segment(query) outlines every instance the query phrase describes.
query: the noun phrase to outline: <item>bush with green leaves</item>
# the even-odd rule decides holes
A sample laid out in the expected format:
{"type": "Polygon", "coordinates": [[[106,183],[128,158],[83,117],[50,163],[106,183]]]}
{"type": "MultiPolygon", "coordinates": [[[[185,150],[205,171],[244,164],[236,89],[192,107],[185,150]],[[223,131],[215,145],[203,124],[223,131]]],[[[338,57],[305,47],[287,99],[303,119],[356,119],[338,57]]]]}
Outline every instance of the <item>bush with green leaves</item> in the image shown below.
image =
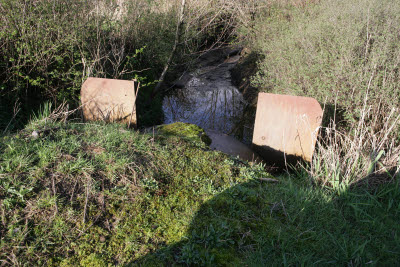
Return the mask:
{"type": "MultiPolygon", "coordinates": [[[[56,106],[65,100],[71,107],[79,106],[79,91],[82,83],[88,76],[131,80],[136,79],[140,80],[143,88],[147,90],[155,84],[169,58],[176,37],[175,32],[178,19],[178,11],[181,4],[180,0],[123,1],[109,0],[72,1],[64,0],[46,0],[42,1],[32,0],[0,0],[0,18],[0,127],[4,129],[13,116],[13,106],[18,100],[21,104],[20,117],[25,119],[21,124],[27,120],[32,110],[37,108],[42,101],[52,101],[56,106]]],[[[183,72],[190,64],[200,50],[220,45],[232,38],[238,19],[238,6],[247,6],[239,1],[228,3],[221,1],[204,1],[187,1],[184,16],[184,25],[177,51],[171,63],[168,79],[173,80],[178,72],[183,72]]],[[[152,94],[141,91],[141,97],[148,98],[152,94]]],[[[159,107],[145,107],[144,109],[155,109],[160,118],[159,107]]],[[[151,102],[147,99],[138,103],[151,102]]]]}
{"type": "Polygon", "coordinates": [[[1,113],[6,115],[0,119],[2,128],[5,128],[13,113],[13,103],[20,102],[22,111],[18,113],[27,120],[30,112],[44,101],[50,101],[57,105],[65,101],[72,107],[79,106],[79,91],[82,83],[88,76],[124,79],[139,79],[144,87],[156,79],[167,58],[174,39],[173,33],[176,21],[175,5],[161,13],[156,10],[158,3],[154,1],[145,2],[137,1],[119,3],[111,0],[72,1],[60,0],[52,1],[48,0],[42,1],[0,0],[1,17],[0,24],[0,95],[1,113]]]}

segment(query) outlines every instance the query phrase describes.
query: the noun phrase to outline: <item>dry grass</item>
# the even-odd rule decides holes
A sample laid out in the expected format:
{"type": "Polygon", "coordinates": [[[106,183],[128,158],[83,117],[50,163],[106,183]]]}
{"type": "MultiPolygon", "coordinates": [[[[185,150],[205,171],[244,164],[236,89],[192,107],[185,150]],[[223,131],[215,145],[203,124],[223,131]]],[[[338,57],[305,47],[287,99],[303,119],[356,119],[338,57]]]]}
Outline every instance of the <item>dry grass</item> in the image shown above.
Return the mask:
{"type": "Polygon", "coordinates": [[[323,186],[338,189],[345,189],[349,186],[362,183],[377,184],[384,182],[392,181],[399,174],[400,162],[400,148],[397,143],[397,137],[396,132],[399,126],[399,121],[400,117],[398,108],[385,109],[375,115],[376,108],[367,104],[367,94],[359,121],[350,131],[345,131],[339,128],[334,118],[328,127],[321,128],[322,136],[317,143],[317,151],[313,159],[312,163],[307,169],[311,177],[318,183],[322,184],[323,186]]]}
{"type": "Polygon", "coordinates": [[[280,1],[268,1],[269,5],[256,19],[255,26],[249,39],[254,51],[260,55],[258,63],[258,72],[252,79],[252,84],[264,92],[313,97],[321,103],[326,103],[327,117],[336,116],[332,123],[326,122],[321,130],[323,138],[318,141],[318,150],[311,165],[307,170],[313,178],[324,186],[336,188],[349,186],[364,181],[378,183],[382,182],[382,178],[392,180],[398,171],[399,151],[399,125],[398,108],[400,99],[399,74],[400,56],[399,37],[400,7],[398,2],[371,0],[346,1],[342,0],[322,1],[309,1],[284,0],[280,1]]]}

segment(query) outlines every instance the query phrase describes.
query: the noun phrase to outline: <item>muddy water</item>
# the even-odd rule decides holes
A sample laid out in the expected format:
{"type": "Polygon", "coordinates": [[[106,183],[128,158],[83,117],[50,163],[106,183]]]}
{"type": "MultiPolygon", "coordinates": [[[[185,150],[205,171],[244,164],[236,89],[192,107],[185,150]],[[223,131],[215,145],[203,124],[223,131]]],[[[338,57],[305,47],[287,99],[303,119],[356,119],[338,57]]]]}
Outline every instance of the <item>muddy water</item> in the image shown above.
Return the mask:
{"type": "Polygon", "coordinates": [[[261,162],[260,158],[247,146],[230,135],[241,118],[246,104],[242,95],[236,87],[232,85],[231,69],[234,68],[241,56],[235,54],[238,50],[234,50],[229,49],[222,49],[211,52],[201,57],[198,64],[200,66],[194,71],[184,75],[176,83],[180,88],[172,91],[174,92],[163,99],[163,109],[165,117],[164,124],[169,124],[175,122],[186,122],[198,125],[203,128],[212,140],[210,148],[218,150],[245,160],[261,162]]]}
{"type": "Polygon", "coordinates": [[[165,117],[164,123],[168,124],[179,121],[196,124],[206,130],[212,130],[227,134],[231,133],[236,123],[242,114],[245,105],[243,97],[236,87],[232,85],[230,70],[236,65],[240,57],[238,55],[229,57],[227,51],[222,50],[217,52],[212,53],[200,60],[198,69],[191,73],[187,74],[178,82],[183,88],[176,89],[172,94],[165,97],[163,103],[163,109],[165,117]]]}

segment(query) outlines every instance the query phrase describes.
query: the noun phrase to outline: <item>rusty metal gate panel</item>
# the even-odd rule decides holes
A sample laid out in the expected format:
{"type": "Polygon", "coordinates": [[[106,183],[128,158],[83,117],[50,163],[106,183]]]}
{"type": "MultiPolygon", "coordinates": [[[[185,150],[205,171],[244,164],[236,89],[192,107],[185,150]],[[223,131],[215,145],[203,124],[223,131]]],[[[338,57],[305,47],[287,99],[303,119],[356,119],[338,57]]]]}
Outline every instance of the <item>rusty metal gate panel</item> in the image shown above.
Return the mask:
{"type": "Polygon", "coordinates": [[[109,122],[120,122],[129,124],[136,127],[136,109],[135,105],[136,99],[136,90],[137,90],[135,81],[98,78],[88,78],[82,86],[81,93],[81,100],[83,107],[83,113],[85,120],[99,120],[109,122]]]}
{"type": "Polygon", "coordinates": [[[322,120],[323,112],[319,103],[314,98],[264,93],[259,93],[253,139],[253,145],[256,151],[269,163],[275,163],[278,167],[289,163],[294,163],[301,159],[310,162],[312,158],[318,133],[322,120]]]}

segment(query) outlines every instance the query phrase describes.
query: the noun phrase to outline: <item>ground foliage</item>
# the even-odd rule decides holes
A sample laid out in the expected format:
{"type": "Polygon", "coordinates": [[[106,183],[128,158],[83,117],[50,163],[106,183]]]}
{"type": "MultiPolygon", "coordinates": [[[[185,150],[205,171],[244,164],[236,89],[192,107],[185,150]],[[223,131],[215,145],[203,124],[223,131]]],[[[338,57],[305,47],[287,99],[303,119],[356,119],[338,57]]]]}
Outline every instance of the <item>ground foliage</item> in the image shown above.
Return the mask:
{"type": "MultiPolygon", "coordinates": [[[[116,1],[107,0],[103,1],[94,0],[88,1],[37,1],[1,0],[0,5],[2,16],[0,23],[0,63],[0,116],[0,128],[4,129],[7,126],[21,127],[29,120],[29,116],[46,100],[57,106],[66,101],[72,109],[80,105],[79,94],[81,85],[87,77],[99,77],[131,80],[137,79],[142,82],[142,87],[151,86],[168,55],[168,52],[173,41],[173,35],[167,35],[174,28],[174,7],[169,8],[163,14],[154,9],[155,2],[141,3],[134,1],[120,7],[116,1]],[[123,7],[126,13],[118,12],[123,7]]],[[[157,117],[151,117],[156,121],[157,117]]]]}
{"type": "Polygon", "coordinates": [[[400,100],[398,82],[399,78],[398,67],[400,58],[399,35],[400,7],[399,2],[367,0],[348,1],[337,0],[333,1],[311,1],[303,6],[287,5],[277,5],[261,12],[255,27],[258,34],[255,38],[255,45],[264,57],[259,63],[259,73],[252,81],[264,90],[281,93],[310,96],[323,103],[333,104],[336,100],[338,106],[347,110],[345,118],[350,120],[359,118],[367,94],[369,103],[373,104],[377,113],[384,112],[383,106],[397,107],[400,100]]]}
{"type": "Polygon", "coordinates": [[[151,265],[221,265],[312,264],[395,264],[400,262],[399,216],[400,210],[400,192],[398,183],[383,186],[371,191],[360,189],[338,193],[323,190],[310,184],[306,174],[279,177],[279,184],[272,184],[258,179],[268,177],[262,165],[250,165],[215,151],[210,151],[201,139],[202,130],[183,123],[172,128],[174,133],[182,126],[182,133],[176,136],[169,130],[144,134],[116,125],[41,122],[33,123],[24,130],[1,138],[0,180],[1,222],[0,258],[3,264],[72,265],[96,265],[101,266],[118,264],[151,265]],[[34,129],[39,133],[37,139],[30,134],[34,129]]]}

